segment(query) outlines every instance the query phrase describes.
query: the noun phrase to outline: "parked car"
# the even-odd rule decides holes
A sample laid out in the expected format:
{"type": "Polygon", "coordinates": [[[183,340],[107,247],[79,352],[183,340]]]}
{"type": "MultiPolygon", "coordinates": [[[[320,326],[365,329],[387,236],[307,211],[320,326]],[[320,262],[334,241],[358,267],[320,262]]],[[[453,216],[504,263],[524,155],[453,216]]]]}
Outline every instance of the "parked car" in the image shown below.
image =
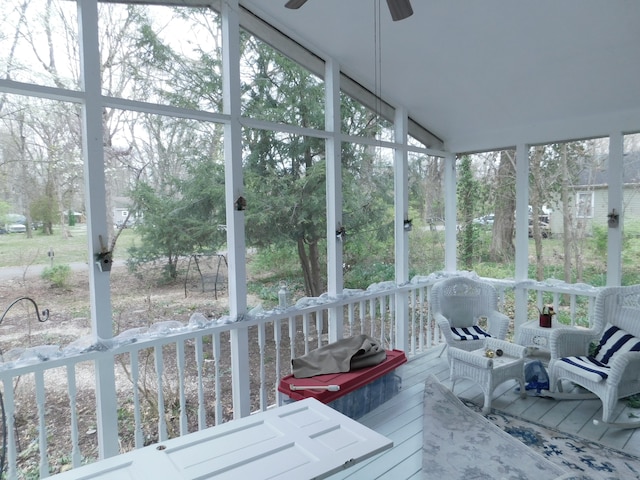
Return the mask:
{"type": "MultiPolygon", "coordinates": [[[[549,224],[543,220],[539,220],[539,224],[538,222],[540,233],[542,238],[551,238],[551,230],[549,224]]],[[[529,238],[533,238],[533,220],[531,217],[529,220],[528,234],[529,238]]]]}
{"type": "Polygon", "coordinates": [[[9,233],[25,233],[26,231],[26,226],[23,224],[17,223],[14,223],[10,224],[6,224],[5,226],[5,230],[9,233]]]}
{"type": "Polygon", "coordinates": [[[24,215],[12,213],[9,213],[4,216],[3,220],[5,224],[4,227],[7,233],[26,233],[26,218],[24,215]]]}
{"type": "Polygon", "coordinates": [[[124,219],[120,219],[116,221],[114,226],[116,229],[120,229],[131,228],[135,227],[135,219],[133,218],[127,218],[126,223],[124,219]]]}
{"type": "Polygon", "coordinates": [[[490,226],[493,225],[495,216],[494,214],[487,214],[487,215],[473,219],[474,224],[490,226]]]}

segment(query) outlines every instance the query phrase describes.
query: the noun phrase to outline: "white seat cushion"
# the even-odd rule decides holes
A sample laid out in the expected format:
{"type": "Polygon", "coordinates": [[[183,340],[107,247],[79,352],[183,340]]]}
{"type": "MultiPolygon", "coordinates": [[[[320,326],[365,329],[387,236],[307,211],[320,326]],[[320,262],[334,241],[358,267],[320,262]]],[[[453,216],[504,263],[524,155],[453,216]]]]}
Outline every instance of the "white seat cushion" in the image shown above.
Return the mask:
{"type": "Polygon", "coordinates": [[[584,356],[573,356],[562,358],[556,363],[557,367],[576,374],[596,382],[606,380],[610,367],[600,362],[592,357],[584,356]]]}

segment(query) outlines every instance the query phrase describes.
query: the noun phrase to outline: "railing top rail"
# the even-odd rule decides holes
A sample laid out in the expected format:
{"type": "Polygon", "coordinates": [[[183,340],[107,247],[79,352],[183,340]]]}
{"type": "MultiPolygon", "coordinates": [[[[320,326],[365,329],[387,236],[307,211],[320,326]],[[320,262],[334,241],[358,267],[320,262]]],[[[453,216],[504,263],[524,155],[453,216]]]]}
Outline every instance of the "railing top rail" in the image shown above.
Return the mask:
{"type": "Polygon", "coordinates": [[[589,297],[595,297],[601,288],[585,284],[570,284],[554,279],[539,282],[531,280],[516,282],[511,279],[480,278],[473,272],[437,272],[425,277],[415,277],[408,283],[400,285],[390,281],[372,285],[366,290],[345,289],[343,293],[335,296],[324,294],[319,297],[308,297],[298,300],[295,305],[284,309],[278,307],[267,311],[255,309],[235,321],[228,317],[210,320],[203,316],[197,321],[184,324],[177,321],[159,322],[147,330],[134,331],[126,338],[119,336],[109,340],[98,340],[91,344],[86,341],[83,347],[71,345],[64,348],[56,346],[42,346],[31,349],[26,358],[0,365],[0,380],[24,374],[56,368],[97,359],[104,355],[111,356],[174,343],[242,328],[246,328],[269,322],[276,322],[294,317],[317,313],[332,308],[337,308],[352,304],[370,301],[396,294],[430,286],[444,278],[456,275],[466,275],[486,281],[502,289],[512,288],[571,294],[589,297]]]}

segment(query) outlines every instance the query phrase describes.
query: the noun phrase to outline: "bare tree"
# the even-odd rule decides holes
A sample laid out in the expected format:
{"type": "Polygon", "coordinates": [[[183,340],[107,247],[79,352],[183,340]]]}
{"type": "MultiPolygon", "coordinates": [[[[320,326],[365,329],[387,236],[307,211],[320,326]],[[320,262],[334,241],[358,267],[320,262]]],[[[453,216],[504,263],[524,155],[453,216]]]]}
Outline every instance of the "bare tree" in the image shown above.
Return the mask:
{"type": "Polygon", "coordinates": [[[529,199],[532,211],[530,220],[535,247],[536,269],[536,280],[544,280],[544,262],[542,244],[542,235],[540,230],[539,213],[542,209],[542,199],[544,198],[545,190],[547,186],[548,178],[542,174],[542,161],[545,150],[545,146],[535,146],[533,156],[530,161],[531,185],[529,199]]]}

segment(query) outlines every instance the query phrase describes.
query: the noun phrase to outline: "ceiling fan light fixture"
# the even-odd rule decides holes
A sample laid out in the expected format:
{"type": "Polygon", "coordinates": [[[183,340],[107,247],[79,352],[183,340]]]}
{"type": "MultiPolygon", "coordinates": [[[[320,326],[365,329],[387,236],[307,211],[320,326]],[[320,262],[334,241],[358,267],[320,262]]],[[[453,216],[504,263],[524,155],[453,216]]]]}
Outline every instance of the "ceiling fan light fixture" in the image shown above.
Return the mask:
{"type": "Polygon", "coordinates": [[[289,0],[285,5],[286,8],[291,9],[298,9],[305,4],[307,0],[289,0]]]}
{"type": "Polygon", "coordinates": [[[388,7],[393,21],[397,21],[405,19],[413,15],[413,10],[409,0],[387,0],[388,7]]]}

